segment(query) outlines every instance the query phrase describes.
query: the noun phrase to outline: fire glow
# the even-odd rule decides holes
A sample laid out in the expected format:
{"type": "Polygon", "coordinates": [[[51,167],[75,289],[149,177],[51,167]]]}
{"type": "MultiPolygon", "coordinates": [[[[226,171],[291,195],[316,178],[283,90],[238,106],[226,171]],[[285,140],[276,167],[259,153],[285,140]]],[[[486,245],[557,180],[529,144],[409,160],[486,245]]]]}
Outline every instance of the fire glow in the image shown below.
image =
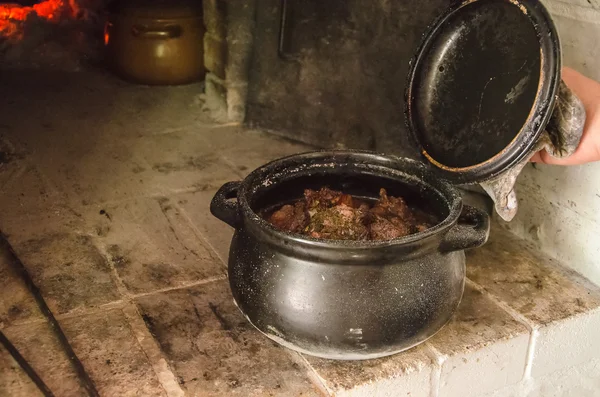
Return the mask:
{"type": "Polygon", "coordinates": [[[9,36],[18,35],[19,31],[19,26],[33,14],[40,18],[50,22],[57,22],[64,18],[75,18],[79,10],[74,0],[46,0],[29,7],[16,4],[0,4],[0,36],[9,36]]]}

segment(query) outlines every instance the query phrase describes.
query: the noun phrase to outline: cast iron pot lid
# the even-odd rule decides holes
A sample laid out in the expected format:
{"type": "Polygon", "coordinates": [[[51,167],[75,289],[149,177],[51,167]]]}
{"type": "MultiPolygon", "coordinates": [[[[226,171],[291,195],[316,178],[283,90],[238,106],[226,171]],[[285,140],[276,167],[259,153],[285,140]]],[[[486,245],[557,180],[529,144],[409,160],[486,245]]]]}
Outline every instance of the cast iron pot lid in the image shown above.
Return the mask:
{"type": "Polygon", "coordinates": [[[406,95],[406,113],[409,131],[425,158],[443,178],[455,183],[475,183],[489,180],[521,161],[531,152],[550,119],[560,81],[560,47],[555,27],[545,8],[536,0],[523,1],[513,0],[471,0],[453,6],[436,21],[426,37],[411,64],[406,95]]]}

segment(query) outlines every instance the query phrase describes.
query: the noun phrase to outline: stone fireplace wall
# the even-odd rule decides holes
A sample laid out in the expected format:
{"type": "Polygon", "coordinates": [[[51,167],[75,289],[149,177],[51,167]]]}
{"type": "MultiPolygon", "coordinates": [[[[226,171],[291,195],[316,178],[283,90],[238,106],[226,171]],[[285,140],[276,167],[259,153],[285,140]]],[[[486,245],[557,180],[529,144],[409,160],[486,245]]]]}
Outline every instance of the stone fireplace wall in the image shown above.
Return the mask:
{"type": "Polygon", "coordinates": [[[412,151],[408,143],[403,112],[405,84],[410,60],[419,44],[421,35],[432,21],[448,6],[450,0],[425,0],[418,3],[386,0],[367,1],[358,0],[322,2],[318,0],[288,1],[289,12],[286,24],[283,55],[278,52],[282,0],[258,0],[256,19],[257,26],[254,50],[251,63],[247,110],[247,122],[260,127],[276,131],[285,136],[322,147],[342,147],[383,150],[391,153],[411,155],[412,151]]]}
{"type": "MultiPolygon", "coordinates": [[[[513,232],[529,241],[537,248],[576,270],[597,284],[600,284],[600,162],[574,167],[548,166],[540,165],[527,167],[519,179],[518,190],[520,210],[516,218],[506,226],[513,232]]],[[[597,42],[600,37],[600,0],[574,0],[570,1],[546,0],[544,3],[552,15],[560,34],[563,51],[563,64],[573,68],[593,79],[600,82],[600,47],[597,42]]]]}
{"type": "Polygon", "coordinates": [[[245,120],[249,69],[254,37],[255,13],[256,2],[252,0],[240,2],[221,0],[204,0],[203,4],[206,33],[204,39],[205,55],[205,65],[208,71],[206,78],[206,92],[208,100],[213,102],[212,106],[213,112],[222,113],[221,119],[233,122],[241,122],[245,120]]]}
{"type": "Polygon", "coordinates": [[[209,99],[219,95],[231,121],[245,121],[254,126],[269,130],[289,138],[322,147],[341,147],[384,149],[406,155],[411,154],[406,138],[403,111],[404,101],[403,96],[409,61],[418,43],[418,39],[428,25],[448,4],[450,0],[428,0],[420,2],[417,8],[412,3],[381,0],[372,2],[352,1],[287,0],[288,13],[284,55],[278,54],[283,0],[255,0],[241,3],[223,0],[206,0],[204,4],[207,33],[205,40],[206,54],[205,62],[210,72],[207,78],[207,92],[209,99]]]}

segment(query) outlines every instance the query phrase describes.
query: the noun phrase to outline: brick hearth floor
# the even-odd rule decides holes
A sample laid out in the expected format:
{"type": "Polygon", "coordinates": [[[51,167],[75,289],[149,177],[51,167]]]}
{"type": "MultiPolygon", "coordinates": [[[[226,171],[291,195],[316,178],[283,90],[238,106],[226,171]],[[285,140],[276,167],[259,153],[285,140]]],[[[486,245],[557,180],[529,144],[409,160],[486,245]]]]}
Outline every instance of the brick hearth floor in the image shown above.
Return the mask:
{"type": "MultiPolygon", "coordinates": [[[[239,126],[213,124],[201,111],[198,85],[169,88],[131,86],[101,74],[73,74],[30,72],[3,72],[0,78],[0,226],[34,278],[77,353],[103,396],[359,396],[595,396],[600,388],[600,289],[538,254],[497,226],[488,245],[468,253],[468,281],[462,304],[452,321],[430,341],[405,353],[384,359],[362,362],[334,362],[302,356],[279,347],[252,329],[233,305],[226,279],[226,262],[231,229],[211,217],[207,208],[213,193],[224,181],[238,180],[257,166],[275,158],[307,149],[239,126]]],[[[58,396],[85,395],[49,327],[31,297],[0,255],[0,327],[58,396]]],[[[0,350],[0,396],[34,396],[40,393],[5,350],[0,350]]]]}

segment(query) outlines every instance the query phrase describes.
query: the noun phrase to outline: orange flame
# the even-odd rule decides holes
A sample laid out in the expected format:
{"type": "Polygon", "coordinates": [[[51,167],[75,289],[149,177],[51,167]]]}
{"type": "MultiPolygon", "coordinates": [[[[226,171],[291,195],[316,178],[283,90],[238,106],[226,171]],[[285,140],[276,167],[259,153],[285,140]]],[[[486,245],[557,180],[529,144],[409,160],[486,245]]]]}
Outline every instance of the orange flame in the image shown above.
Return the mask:
{"type": "Polygon", "coordinates": [[[0,35],[7,36],[13,35],[17,33],[19,23],[25,21],[30,14],[34,13],[39,17],[51,22],[56,22],[63,18],[74,18],[77,14],[78,10],[73,1],[65,0],[46,0],[31,7],[21,6],[17,4],[4,4],[0,5],[0,35]]]}

